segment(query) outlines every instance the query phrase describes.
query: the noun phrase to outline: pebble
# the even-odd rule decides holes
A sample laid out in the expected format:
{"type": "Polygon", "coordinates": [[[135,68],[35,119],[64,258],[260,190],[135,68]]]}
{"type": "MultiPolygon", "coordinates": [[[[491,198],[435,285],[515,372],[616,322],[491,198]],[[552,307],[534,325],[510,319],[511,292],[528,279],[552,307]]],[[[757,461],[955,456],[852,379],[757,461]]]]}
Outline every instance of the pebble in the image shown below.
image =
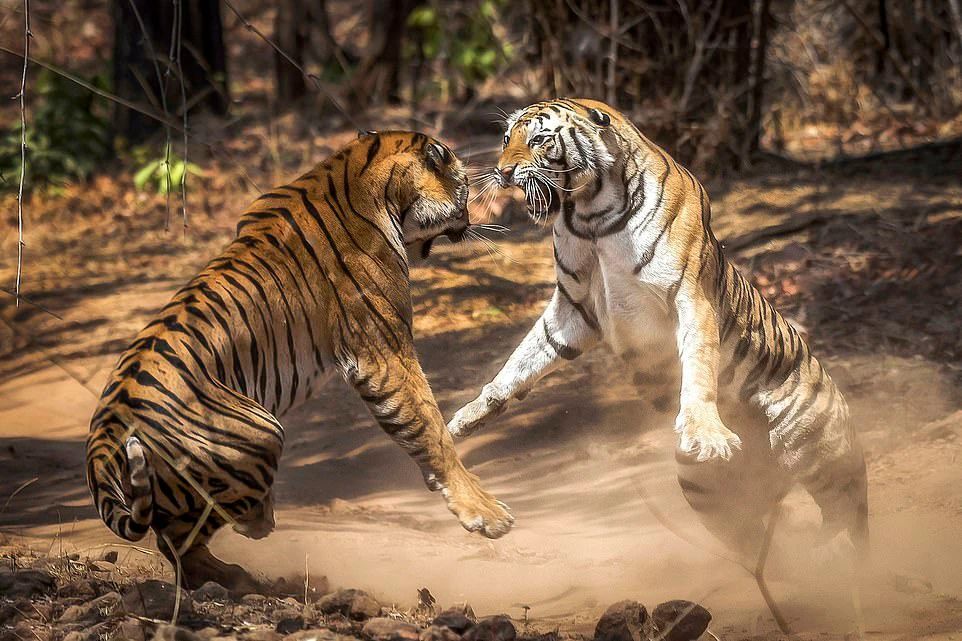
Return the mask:
{"type": "Polygon", "coordinates": [[[516,630],[509,617],[502,615],[487,617],[482,619],[475,625],[466,631],[462,638],[466,641],[514,641],[517,635],[516,630]]]}
{"type": "Polygon", "coordinates": [[[645,606],[634,600],[625,600],[612,604],[600,618],[595,628],[594,641],[641,641],[645,638],[644,631],[644,625],[648,618],[648,614],[645,606]]]}
{"type": "Polygon", "coordinates": [[[651,620],[656,634],[666,641],[693,641],[699,638],[706,630],[712,618],[711,614],[703,607],[693,602],[682,600],[673,600],[658,605],[651,613],[651,620]]]}
{"type": "Polygon", "coordinates": [[[420,634],[419,629],[415,625],[399,620],[386,617],[376,617],[368,620],[364,625],[362,629],[362,636],[371,641],[420,641],[420,634]]]}
{"type": "Polygon", "coordinates": [[[355,620],[365,620],[380,615],[381,605],[369,593],[356,589],[343,589],[327,595],[318,600],[316,605],[319,611],[324,614],[333,614],[338,613],[355,620]]]}
{"type": "Polygon", "coordinates": [[[229,599],[229,590],[215,581],[208,581],[193,591],[192,598],[196,601],[202,602],[215,601],[225,601],[229,599]]]}

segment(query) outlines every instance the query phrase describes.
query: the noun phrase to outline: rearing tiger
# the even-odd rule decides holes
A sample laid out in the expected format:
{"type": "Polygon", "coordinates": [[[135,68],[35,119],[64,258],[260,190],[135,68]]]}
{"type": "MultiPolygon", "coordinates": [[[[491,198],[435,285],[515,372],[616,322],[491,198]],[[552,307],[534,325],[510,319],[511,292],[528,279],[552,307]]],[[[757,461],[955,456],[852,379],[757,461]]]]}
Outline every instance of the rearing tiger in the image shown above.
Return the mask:
{"type": "Polygon", "coordinates": [[[675,424],[680,485],[687,500],[718,537],[753,560],[764,532],[763,518],[799,480],[821,508],[823,542],[844,531],[856,547],[864,550],[867,543],[867,496],[865,464],[843,397],[799,334],[726,259],[710,228],[710,203],[705,189],[689,172],[641,134],[624,116],[599,101],[562,99],[535,104],[510,115],[495,176],[502,187],[520,186],[525,192],[530,217],[552,223],[557,285],[544,313],[479,397],[457,412],[447,427],[455,437],[469,434],[503,410],[508,399],[524,397],[544,375],[601,342],[638,369],[680,361],[680,409],[675,424]]]}
{"type": "Polygon", "coordinates": [[[428,256],[433,239],[443,234],[458,240],[468,227],[466,177],[462,164],[446,147],[418,132],[367,133],[295,181],[261,196],[239,220],[236,238],[168,303],[121,357],[92,420],[87,446],[87,480],[100,516],[118,536],[137,541],[153,528],[162,552],[172,564],[180,560],[183,584],[194,588],[211,579],[241,593],[259,587],[243,569],[212,557],[206,544],[216,530],[228,523],[244,535],[260,539],[273,529],[272,486],[285,433],[276,417],[315,394],[333,371],[340,372],[359,393],[380,425],[420,466],[430,490],[440,490],[464,528],[495,538],[507,533],[514,521],[506,507],[485,491],[458,458],[414,349],[408,270],[409,258],[428,256]]]}

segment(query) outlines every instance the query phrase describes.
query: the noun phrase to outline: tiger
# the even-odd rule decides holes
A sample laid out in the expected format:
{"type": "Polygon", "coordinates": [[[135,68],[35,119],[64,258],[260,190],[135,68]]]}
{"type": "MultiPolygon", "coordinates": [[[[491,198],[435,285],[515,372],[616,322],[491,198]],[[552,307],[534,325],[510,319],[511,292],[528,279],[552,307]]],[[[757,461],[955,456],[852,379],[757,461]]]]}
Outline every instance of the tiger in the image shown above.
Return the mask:
{"type": "Polygon", "coordinates": [[[300,177],[259,197],[239,219],[234,239],[169,301],[119,358],[92,418],[86,446],[86,478],[99,516],[116,535],[135,542],[153,530],[162,555],[178,570],[181,585],[192,589],[213,580],[240,594],[264,587],[239,565],[225,563],[211,554],[208,544],[214,533],[227,524],[249,538],[264,538],[274,527],[272,488],[286,434],[278,417],[316,394],[335,372],[353,387],[382,428],[419,465],[429,490],[440,492],[464,528],[493,539],[508,533],[514,520],[507,506],[488,493],[460,461],[417,356],[413,340],[409,264],[428,257],[434,240],[443,235],[458,242],[469,228],[466,168],[448,147],[420,132],[366,132],[300,177]]]}
{"type": "Polygon", "coordinates": [[[531,105],[508,116],[502,151],[491,176],[501,188],[520,187],[524,192],[529,217],[552,228],[556,287],[544,311],[496,375],[474,399],[455,413],[447,426],[453,437],[465,437],[505,410],[509,399],[521,399],[548,373],[601,343],[637,371],[658,372],[667,364],[675,368],[679,410],[675,419],[677,478],[684,497],[711,533],[754,564],[766,531],[765,521],[791,488],[800,483],[820,508],[822,519],[815,550],[855,561],[868,545],[868,496],[864,457],[843,396],[794,325],[786,320],[728,260],[710,225],[711,207],[707,191],[692,173],[644,136],[625,116],[604,103],[585,99],[559,99],[531,105]]]}

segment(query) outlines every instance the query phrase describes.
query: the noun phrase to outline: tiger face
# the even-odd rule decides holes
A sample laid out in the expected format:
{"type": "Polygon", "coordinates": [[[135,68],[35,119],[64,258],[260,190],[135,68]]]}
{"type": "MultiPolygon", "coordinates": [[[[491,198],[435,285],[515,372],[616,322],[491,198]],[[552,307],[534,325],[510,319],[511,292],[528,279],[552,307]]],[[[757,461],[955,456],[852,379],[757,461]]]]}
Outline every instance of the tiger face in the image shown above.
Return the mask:
{"type": "Polygon", "coordinates": [[[401,210],[400,215],[402,237],[410,261],[427,258],[435,239],[443,235],[453,242],[460,242],[470,225],[467,211],[468,191],[468,181],[466,172],[462,163],[449,148],[434,139],[421,135],[422,145],[415,144],[407,151],[413,158],[402,171],[401,189],[409,191],[400,200],[407,203],[401,210]]]}
{"type": "Polygon", "coordinates": [[[560,210],[564,199],[577,196],[579,191],[592,183],[600,184],[614,164],[614,153],[609,147],[614,141],[606,138],[606,132],[622,123],[619,115],[608,106],[596,101],[560,99],[535,104],[511,114],[507,120],[502,152],[496,165],[495,178],[502,188],[518,186],[524,191],[529,216],[537,223],[549,224],[560,210]]]}

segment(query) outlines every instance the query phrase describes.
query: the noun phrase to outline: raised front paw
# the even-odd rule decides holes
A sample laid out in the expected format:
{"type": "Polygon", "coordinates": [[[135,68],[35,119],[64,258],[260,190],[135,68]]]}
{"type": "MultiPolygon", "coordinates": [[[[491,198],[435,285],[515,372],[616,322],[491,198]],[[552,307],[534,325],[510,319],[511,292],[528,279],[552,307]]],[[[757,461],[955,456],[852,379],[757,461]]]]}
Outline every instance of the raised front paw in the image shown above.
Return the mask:
{"type": "Polygon", "coordinates": [[[465,471],[462,478],[451,482],[442,491],[450,511],[455,514],[464,528],[470,532],[478,532],[491,539],[499,538],[507,533],[514,524],[514,517],[506,505],[481,488],[477,478],[465,471]]]}
{"type": "Polygon", "coordinates": [[[730,460],[735,450],[741,450],[741,441],[737,434],[728,429],[722,422],[716,410],[707,408],[699,411],[682,410],[676,421],[676,432],[680,434],[678,447],[681,451],[689,454],[696,455],[696,460],[702,462],[714,459],[730,460]]]}
{"type": "Polygon", "coordinates": [[[505,401],[493,394],[486,385],[480,396],[469,403],[456,412],[446,427],[454,439],[468,436],[482,427],[486,420],[501,413],[504,409],[505,401]]]}

